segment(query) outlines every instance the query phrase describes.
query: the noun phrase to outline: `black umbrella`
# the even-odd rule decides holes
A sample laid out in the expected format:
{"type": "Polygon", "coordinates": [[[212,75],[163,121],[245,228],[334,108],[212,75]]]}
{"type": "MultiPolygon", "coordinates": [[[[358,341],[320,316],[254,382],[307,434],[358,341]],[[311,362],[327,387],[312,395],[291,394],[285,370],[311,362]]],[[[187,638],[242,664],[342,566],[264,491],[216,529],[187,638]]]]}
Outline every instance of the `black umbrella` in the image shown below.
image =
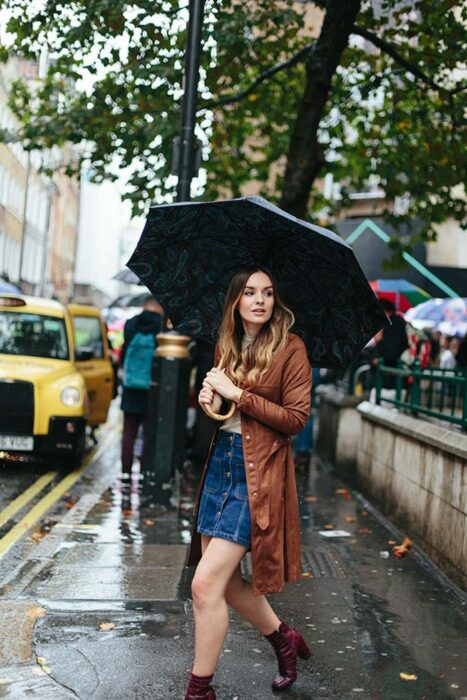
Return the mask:
{"type": "Polygon", "coordinates": [[[350,247],[336,234],[293,217],[259,197],[247,197],[239,199],[213,202],[181,203],[151,207],[141,238],[127,265],[136,274],[163,306],[176,329],[191,336],[216,342],[225,293],[232,277],[241,268],[255,266],[268,268],[276,277],[282,298],[295,314],[296,323],[293,329],[306,343],[311,363],[316,367],[345,368],[378,330],[388,322],[350,247]]]}

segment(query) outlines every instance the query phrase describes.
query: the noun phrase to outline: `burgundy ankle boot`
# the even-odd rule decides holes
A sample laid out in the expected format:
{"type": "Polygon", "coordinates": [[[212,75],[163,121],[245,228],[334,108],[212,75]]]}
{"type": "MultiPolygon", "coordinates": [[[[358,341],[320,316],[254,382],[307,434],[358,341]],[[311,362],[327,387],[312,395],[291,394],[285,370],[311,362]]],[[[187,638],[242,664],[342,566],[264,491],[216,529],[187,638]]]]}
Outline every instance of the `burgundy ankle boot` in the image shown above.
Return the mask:
{"type": "Polygon", "coordinates": [[[190,673],[189,682],[185,696],[185,700],[216,700],[216,693],[210,684],[214,675],[203,677],[194,675],[193,673],[190,673]]]}
{"type": "Polygon", "coordinates": [[[297,630],[290,628],[282,621],[279,630],[266,637],[273,647],[275,651],[279,667],[279,674],[272,683],[273,690],[284,690],[291,686],[295,681],[297,677],[296,661],[298,656],[303,659],[308,659],[311,653],[309,648],[302,636],[297,630]]]}

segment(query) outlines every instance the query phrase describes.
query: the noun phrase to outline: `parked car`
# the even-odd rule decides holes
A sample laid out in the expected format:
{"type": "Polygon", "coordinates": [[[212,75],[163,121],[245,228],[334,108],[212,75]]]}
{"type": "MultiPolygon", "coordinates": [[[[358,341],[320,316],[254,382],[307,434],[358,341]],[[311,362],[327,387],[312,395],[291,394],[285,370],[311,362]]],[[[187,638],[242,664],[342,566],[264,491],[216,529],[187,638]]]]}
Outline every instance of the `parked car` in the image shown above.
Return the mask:
{"type": "Polygon", "coordinates": [[[90,306],[70,304],[66,306],[52,300],[13,294],[0,294],[0,452],[37,454],[52,458],[56,465],[72,469],[80,465],[84,455],[87,425],[93,430],[106,420],[113,393],[113,375],[105,326],[97,308],[90,306]]]}

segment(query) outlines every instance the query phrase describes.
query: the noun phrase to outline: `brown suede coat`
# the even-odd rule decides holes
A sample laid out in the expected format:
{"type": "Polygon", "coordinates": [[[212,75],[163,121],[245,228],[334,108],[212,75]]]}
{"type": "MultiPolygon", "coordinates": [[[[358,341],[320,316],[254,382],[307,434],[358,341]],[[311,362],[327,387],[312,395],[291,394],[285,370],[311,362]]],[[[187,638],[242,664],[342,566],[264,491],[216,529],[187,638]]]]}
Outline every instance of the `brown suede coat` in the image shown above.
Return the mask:
{"type": "MultiPolygon", "coordinates": [[[[290,436],[299,432],[305,425],[310,411],[311,389],[311,370],[303,341],[297,335],[289,334],[288,343],[274,358],[272,366],[253,390],[245,389],[237,406],[241,413],[242,439],[252,526],[252,548],[253,590],[257,595],[283,591],[285,583],[297,581],[301,575],[300,524],[298,502],[290,436]]],[[[201,556],[201,537],[194,528],[188,562],[189,566],[197,564],[201,556]]],[[[195,509],[195,523],[206,470],[205,466],[195,509]]],[[[205,465],[207,466],[212,449],[212,445],[205,465]]]]}

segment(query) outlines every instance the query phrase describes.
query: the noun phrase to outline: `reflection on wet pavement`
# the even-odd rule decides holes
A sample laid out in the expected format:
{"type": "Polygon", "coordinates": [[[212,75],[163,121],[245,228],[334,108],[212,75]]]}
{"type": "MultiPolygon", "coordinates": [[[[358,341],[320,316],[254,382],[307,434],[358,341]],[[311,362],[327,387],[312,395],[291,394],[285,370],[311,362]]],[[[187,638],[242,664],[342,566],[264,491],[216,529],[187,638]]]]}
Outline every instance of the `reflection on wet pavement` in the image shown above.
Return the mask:
{"type": "MultiPolygon", "coordinates": [[[[314,460],[309,474],[301,474],[299,481],[304,575],[299,583],[270,598],[280,618],[302,630],[313,648],[311,662],[299,665],[299,679],[286,696],[296,700],[348,700],[355,697],[371,700],[467,700],[467,675],[463,656],[467,629],[465,598],[446,582],[428,562],[419,558],[415,549],[399,561],[390,552],[396,534],[372,514],[372,510],[360,496],[338,481],[327,467],[314,460]],[[346,530],[348,537],[324,537],[334,530],[346,530]]],[[[48,612],[35,624],[35,653],[55,685],[55,698],[163,700],[181,698],[193,651],[193,617],[189,592],[190,575],[184,565],[191,524],[185,514],[154,508],[142,501],[140,475],[136,472],[129,482],[116,477],[83,519],[65,519],[54,528],[63,535],[59,548],[21,594],[26,601],[34,600],[48,612]]],[[[268,644],[250,625],[231,612],[231,624],[215,678],[219,700],[269,700],[274,697],[269,686],[276,666],[268,644]]],[[[13,689],[26,693],[37,688],[37,680],[0,685],[0,697],[15,697],[13,689]]],[[[48,698],[49,688],[41,678],[43,696],[48,698]]]]}

